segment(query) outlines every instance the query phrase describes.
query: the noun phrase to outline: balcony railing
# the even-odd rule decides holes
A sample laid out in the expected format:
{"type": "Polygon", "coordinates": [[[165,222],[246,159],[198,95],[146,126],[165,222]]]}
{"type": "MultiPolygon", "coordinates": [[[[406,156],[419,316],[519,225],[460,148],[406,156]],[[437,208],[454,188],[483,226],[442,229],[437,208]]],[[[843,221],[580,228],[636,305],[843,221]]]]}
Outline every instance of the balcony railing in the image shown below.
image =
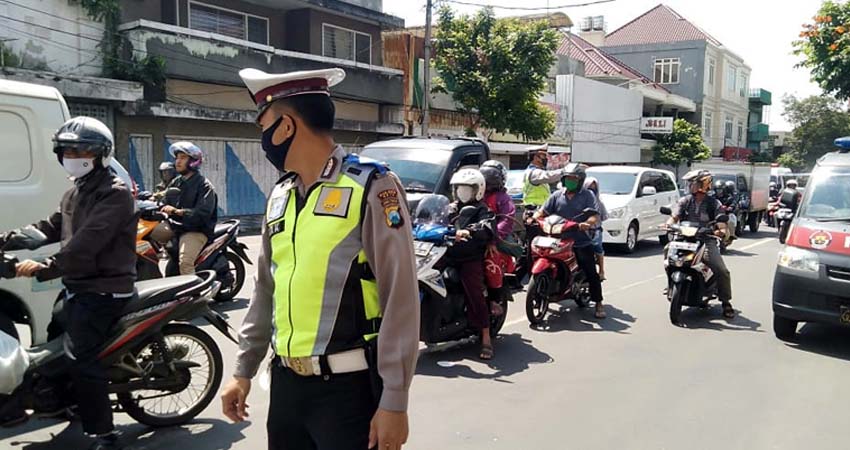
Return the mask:
{"type": "Polygon", "coordinates": [[[759,88],[750,89],[749,97],[751,101],[755,101],[760,103],[763,105],[772,105],[772,93],[767,90],[759,88]]]}
{"type": "Polygon", "coordinates": [[[749,129],[748,134],[748,142],[761,142],[769,140],[769,126],[766,124],[760,123],[754,125],[749,129]]]}

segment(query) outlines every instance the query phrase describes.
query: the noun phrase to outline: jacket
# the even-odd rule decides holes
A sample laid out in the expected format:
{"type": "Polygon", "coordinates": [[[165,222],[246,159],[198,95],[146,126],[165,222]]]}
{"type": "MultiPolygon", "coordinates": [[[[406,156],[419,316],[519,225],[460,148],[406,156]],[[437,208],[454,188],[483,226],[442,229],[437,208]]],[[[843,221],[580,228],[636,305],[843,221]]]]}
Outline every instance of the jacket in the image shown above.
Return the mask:
{"type": "Polygon", "coordinates": [[[33,225],[48,237],[46,244],[61,243],[61,250],[45,262],[48,268],[40,274],[40,278],[47,279],[62,277],[63,284],[70,293],[128,294],[134,291],[136,257],[135,248],[138,216],[130,190],[119,178],[107,170],[97,169],[85,177],[75,181],[75,186],[64,194],[58,211],[45,220],[33,225]]]}
{"type": "Polygon", "coordinates": [[[200,232],[205,234],[208,238],[212,238],[217,220],[217,197],[214,186],[203,176],[199,173],[195,173],[191,178],[186,178],[182,176],[175,179],[169,186],[180,189],[180,194],[176,201],[169,202],[170,206],[183,210],[183,215],[172,218],[174,231],[178,234],[189,232],[200,232]]]}
{"type": "Polygon", "coordinates": [[[467,229],[471,232],[469,239],[465,241],[458,240],[448,249],[447,256],[452,263],[466,262],[473,260],[482,260],[486,251],[487,246],[495,236],[492,221],[488,220],[494,218],[493,214],[485,203],[480,202],[464,205],[454,202],[452,206],[452,211],[449,215],[449,220],[454,223],[457,230],[467,229]],[[475,211],[469,216],[461,215],[462,208],[469,206],[474,207],[475,211]]]}

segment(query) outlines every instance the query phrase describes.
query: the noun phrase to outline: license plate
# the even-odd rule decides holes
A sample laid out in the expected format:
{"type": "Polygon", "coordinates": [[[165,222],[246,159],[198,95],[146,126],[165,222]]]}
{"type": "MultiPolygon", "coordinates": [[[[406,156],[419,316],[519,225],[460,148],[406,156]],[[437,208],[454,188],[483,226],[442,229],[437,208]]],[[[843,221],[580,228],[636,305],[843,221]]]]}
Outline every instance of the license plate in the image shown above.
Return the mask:
{"type": "Polygon", "coordinates": [[[420,257],[424,257],[428,255],[435,244],[431,243],[422,241],[414,241],[414,251],[416,256],[420,257]]]}
{"type": "Polygon", "coordinates": [[[536,237],[533,242],[534,246],[545,248],[552,248],[556,246],[561,240],[551,237],[536,237]]]}
{"type": "Polygon", "coordinates": [[[840,323],[844,325],[850,325],[850,307],[845,306],[841,306],[840,309],[840,323]]]}
{"type": "Polygon", "coordinates": [[[669,250],[673,250],[696,251],[698,247],[698,243],[684,242],[674,241],[669,243],[669,250]]]}

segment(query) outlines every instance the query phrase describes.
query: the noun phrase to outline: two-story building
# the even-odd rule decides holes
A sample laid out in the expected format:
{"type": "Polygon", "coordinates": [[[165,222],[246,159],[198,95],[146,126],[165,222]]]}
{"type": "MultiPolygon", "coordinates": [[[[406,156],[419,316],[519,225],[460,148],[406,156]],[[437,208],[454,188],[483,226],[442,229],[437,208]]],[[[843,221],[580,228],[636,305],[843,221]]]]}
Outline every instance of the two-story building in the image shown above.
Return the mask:
{"type": "Polygon", "coordinates": [[[673,93],[693,100],[697,106],[694,114],[682,116],[702,127],[705,141],[716,155],[724,148],[744,148],[748,145],[749,83],[751,69],[742,58],[709,34],[668,6],[661,4],[652,9],[605,36],[601,45],[605,51],[642,73],[648,74],[654,82],[660,84],[673,93]]]}
{"type": "MultiPolygon", "coordinates": [[[[157,87],[146,85],[143,99],[140,95],[112,101],[109,122],[115,133],[117,153],[142,189],[151,189],[156,181],[159,162],[168,159],[167,148],[173,141],[189,139],[201,146],[207,155],[203,171],[216,187],[223,215],[261,215],[266,193],[280,176],[264,159],[255,118],[255,107],[237,72],[249,66],[272,73],[339,67],[347,72],[346,80],[332,90],[337,112],[334,139],[352,150],[381,138],[401,135],[404,130],[402,116],[402,72],[383,66],[382,31],[404,27],[403,19],[383,13],[381,0],[120,0],[121,16],[117,34],[128,44],[123,61],[151,56],[162,58],[165,83],[157,87]]],[[[90,50],[87,42],[103,38],[103,24],[91,22],[78,2],[21,0],[28,7],[7,14],[20,22],[21,53],[27,54],[27,48],[50,47],[49,36],[68,38],[64,54],[55,53],[53,74],[43,81],[76,76],[75,71],[97,75],[101,60],[97,51],[90,50]],[[74,40],[86,42],[86,46],[74,45],[74,40]],[[55,61],[64,57],[68,61],[59,65],[55,61]],[[79,64],[90,62],[94,68],[79,64]]],[[[102,78],[91,81],[120,93],[125,87],[102,78]]],[[[141,93],[138,83],[131,84],[135,94],[141,93]]],[[[37,75],[28,81],[39,82],[37,75]]]]}

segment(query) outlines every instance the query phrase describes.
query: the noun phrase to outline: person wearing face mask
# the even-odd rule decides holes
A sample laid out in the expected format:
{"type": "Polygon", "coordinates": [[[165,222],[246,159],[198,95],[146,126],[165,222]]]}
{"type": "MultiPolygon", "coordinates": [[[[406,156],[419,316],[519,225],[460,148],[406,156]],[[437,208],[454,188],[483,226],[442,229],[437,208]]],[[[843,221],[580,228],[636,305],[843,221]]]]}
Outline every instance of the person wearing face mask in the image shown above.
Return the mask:
{"type": "Polygon", "coordinates": [[[600,197],[599,184],[598,180],[594,177],[587,177],[584,183],[584,188],[595,195],[599,209],[599,219],[596,225],[589,233],[593,243],[593,249],[596,256],[597,264],[599,268],[599,276],[602,281],[606,281],[604,261],[603,232],[602,225],[604,221],[608,219],[608,214],[605,206],[600,197]]]}
{"type": "Polygon", "coordinates": [[[262,131],[262,148],[270,164],[284,174],[271,191],[265,215],[254,293],[239,334],[239,346],[234,377],[222,390],[222,410],[227,417],[237,423],[247,418],[247,399],[253,379],[270,345],[275,353],[270,366],[271,388],[267,426],[269,450],[333,450],[400,449],[408,437],[408,395],[419,350],[419,301],[411,223],[401,181],[383,164],[350,154],[331,137],[336,113],[329,89],[345,79],[345,72],[337,68],[281,74],[268,74],[252,68],[239,72],[258,108],[257,122],[262,131]]]}
{"type": "MultiPolygon", "coordinates": [[[[181,193],[173,199],[167,198],[166,203],[161,210],[170,216],[170,221],[175,234],[178,264],[176,266],[180,275],[190,275],[195,273],[195,262],[208,241],[213,238],[214,231],[217,220],[217,197],[214,185],[199,172],[203,162],[203,151],[192,142],[180,141],[169,146],[169,152],[175,161],[175,169],[180,176],[169,184],[169,188],[177,188],[181,193]]],[[[174,265],[170,265],[171,269],[169,275],[176,275],[174,265]]]]}
{"type": "Polygon", "coordinates": [[[589,287],[591,299],[596,304],[595,317],[602,320],[607,316],[604,310],[601,280],[596,267],[596,256],[593,249],[593,243],[588,232],[594,229],[599,222],[599,214],[600,208],[594,194],[583,187],[586,177],[585,169],[578,164],[572,163],[563,169],[565,173],[562,181],[563,188],[552,194],[540,210],[534,215],[537,220],[550,215],[556,215],[568,220],[585,219],[579,225],[578,229],[563,234],[574,241],[573,248],[578,263],[586,277],[589,287]],[[592,210],[589,214],[583,211],[592,210]]]}
{"type": "Polygon", "coordinates": [[[527,149],[529,157],[530,163],[524,175],[523,196],[523,204],[530,205],[538,207],[542,206],[550,196],[550,185],[559,182],[565,173],[562,169],[556,170],[546,170],[548,162],[548,144],[531,147],[527,149]]]}
{"type": "Polygon", "coordinates": [[[489,360],[493,358],[494,351],[490,333],[490,310],[485,294],[485,253],[496,234],[489,220],[495,216],[483,200],[486,189],[486,182],[483,174],[478,169],[460,169],[450,180],[454,201],[449,218],[457,230],[455,243],[447,250],[447,263],[458,268],[467,304],[467,318],[471,327],[480,332],[481,342],[480,359],[489,360]]]}
{"type": "Polygon", "coordinates": [[[108,169],[114,150],[112,132],[101,122],[91,117],[76,117],[63,124],[53,137],[55,154],[74,182],[73,187],[63,195],[58,211],[46,219],[33,225],[48,238],[44,245],[60,243],[60,251],[44,261],[27,260],[17,264],[17,277],[38,277],[45,280],[61,277],[64,288],[64,330],[69,338],[73,354],[69,370],[84,432],[96,438],[89,449],[102,450],[121,448],[114,430],[105,368],[100,365],[97,356],[126,302],[134,297],[135,265],[135,239],[138,219],[130,189],[108,169]]]}

